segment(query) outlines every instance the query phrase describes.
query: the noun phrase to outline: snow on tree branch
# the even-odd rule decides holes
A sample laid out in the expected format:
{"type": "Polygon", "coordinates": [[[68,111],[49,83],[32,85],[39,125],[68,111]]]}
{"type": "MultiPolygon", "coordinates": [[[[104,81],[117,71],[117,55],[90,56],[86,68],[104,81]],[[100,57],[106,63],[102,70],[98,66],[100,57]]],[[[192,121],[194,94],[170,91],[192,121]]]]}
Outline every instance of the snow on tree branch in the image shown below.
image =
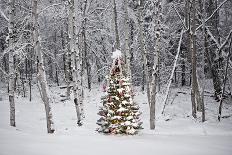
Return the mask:
{"type": "Polygon", "coordinates": [[[0,12],[2,16],[2,18],[3,16],[5,20],[8,21],[9,21],[9,19],[1,9],[0,8],[0,12]]]}

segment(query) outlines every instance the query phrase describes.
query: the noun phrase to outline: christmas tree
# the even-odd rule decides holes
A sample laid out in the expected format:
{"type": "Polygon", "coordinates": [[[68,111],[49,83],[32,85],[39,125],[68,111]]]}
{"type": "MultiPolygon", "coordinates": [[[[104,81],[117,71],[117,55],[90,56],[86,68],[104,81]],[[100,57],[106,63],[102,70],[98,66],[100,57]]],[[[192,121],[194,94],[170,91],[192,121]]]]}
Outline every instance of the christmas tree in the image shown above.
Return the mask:
{"type": "Polygon", "coordinates": [[[96,131],[109,134],[132,134],[130,135],[136,134],[141,127],[142,122],[140,121],[139,117],[141,113],[139,111],[139,107],[133,100],[133,96],[131,88],[130,77],[124,77],[125,71],[123,70],[124,66],[121,55],[121,51],[116,50],[113,54],[112,59],[113,57],[113,64],[111,69],[110,74],[107,78],[108,84],[106,92],[106,96],[102,97],[103,107],[100,107],[98,114],[101,116],[97,123],[100,127],[96,131]]]}

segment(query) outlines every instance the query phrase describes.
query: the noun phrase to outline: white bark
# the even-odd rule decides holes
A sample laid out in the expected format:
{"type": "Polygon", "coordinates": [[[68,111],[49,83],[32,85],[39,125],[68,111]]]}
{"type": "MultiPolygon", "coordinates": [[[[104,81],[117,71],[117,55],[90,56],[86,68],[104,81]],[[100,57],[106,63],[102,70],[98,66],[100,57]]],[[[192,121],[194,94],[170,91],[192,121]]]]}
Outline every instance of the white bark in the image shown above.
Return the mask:
{"type": "Polygon", "coordinates": [[[230,68],[228,68],[228,76],[229,86],[231,97],[232,100],[232,64],[230,68]]]}
{"type": "Polygon", "coordinates": [[[172,81],[175,70],[177,63],[178,58],[179,56],[182,39],[183,33],[184,32],[183,29],[182,29],[180,38],[178,48],[177,53],[175,57],[173,67],[170,78],[169,77],[168,85],[166,91],[164,100],[163,104],[162,115],[164,112],[165,108],[169,93],[170,88],[172,81]]]}
{"type": "Polygon", "coordinates": [[[207,49],[206,44],[207,46],[206,40],[205,25],[206,13],[205,2],[206,4],[205,0],[203,0],[203,16],[202,21],[203,27],[204,45],[202,55],[202,63],[201,61],[202,68],[201,73],[202,71],[202,77],[203,75],[202,79],[203,83],[202,81],[201,97],[202,111],[202,122],[206,121],[205,120],[205,107],[204,98],[205,82],[205,75],[204,71],[205,65],[205,59],[206,47],[207,49]]]}
{"type": "MultiPolygon", "coordinates": [[[[205,21],[205,23],[209,21],[218,11],[228,0],[224,0],[214,11],[205,21]]],[[[204,25],[202,24],[200,25],[196,28],[196,31],[202,27],[204,25]]]]}
{"type": "MultiPolygon", "coordinates": [[[[0,8],[0,12],[2,16],[5,20],[9,22],[9,18],[7,18],[7,17],[1,9],[0,8]]],[[[10,14],[10,13],[9,12],[9,14],[10,14]]]]}
{"type": "Polygon", "coordinates": [[[38,2],[37,0],[33,0],[33,6],[32,10],[33,14],[33,23],[34,27],[33,32],[34,45],[34,49],[36,53],[38,61],[38,72],[37,76],[38,80],[38,84],[41,89],[41,96],[45,106],[46,117],[47,123],[47,129],[48,133],[52,133],[55,131],[54,126],[51,109],[50,102],[49,94],[49,90],[47,84],[46,76],[45,71],[43,59],[43,55],[41,50],[41,46],[39,38],[39,32],[38,15],[37,6],[38,2]]]}
{"type": "Polygon", "coordinates": [[[225,92],[226,87],[226,83],[228,70],[229,64],[229,60],[231,56],[231,52],[232,48],[231,50],[232,46],[232,38],[231,38],[229,46],[229,50],[228,55],[226,61],[226,65],[224,74],[223,83],[223,87],[222,92],[220,98],[219,111],[218,115],[218,119],[220,122],[222,111],[223,97],[223,96],[225,92]]]}
{"type": "Polygon", "coordinates": [[[130,63],[130,59],[131,55],[130,54],[129,39],[129,23],[128,8],[128,4],[127,0],[124,0],[125,14],[125,43],[126,49],[125,53],[126,57],[126,64],[127,72],[126,72],[128,77],[130,77],[130,83],[132,79],[131,75],[132,76],[130,63]]]}
{"type": "Polygon", "coordinates": [[[14,25],[15,7],[15,0],[9,0],[10,9],[9,12],[9,23],[8,27],[9,33],[9,49],[10,47],[9,54],[9,93],[10,111],[10,125],[12,126],[16,126],[15,117],[15,103],[14,92],[14,80],[15,76],[14,71],[14,42],[15,38],[14,29],[14,25]]]}
{"type": "Polygon", "coordinates": [[[77,49],[77,45],[75,41],[77,37],[75,34],[75,9],[74,0],[69,0],[69,27],[68,31],[69,39],[69,51],[71,51],[71,67],[73,83],[74,105],[75,104],[76,111],[77,117],[77,124],[80,125],[81,125],[81,121],[80,106],[80,96],[81,92],[79,88],[81,84],[79,83],[81,82],[80,75],[80,65],[79,50],[77,49]]]}
{"type": "Polygon", "coordinates": [[[161,0],[157,0],[155,6],[158,8],[155,8],[156,12],[155,13],[155,45],[154,62],[152,76],[152,78],[150,86],[150,129],[155,129],[155,112],[156,98],[157,90],[156,90],[158,79],[159,61],[160,46],[161,38],[160,33],[161,35],[161,29],[162,11],[162,7],[161,0]]]}
{"type": "Polygon", "coordinates": [[[121,49],[120,42],[119,33],[117,19],[117,13],[116,2],[117,1],[113,0],[113,17],[115,29],[115,36],[116,40],[115,44],[115,48],[120,50],[121,49]]]}
{"type": "Polygon", "coordinates": [[[143,23],[142,16],[143,6],[142,1],[140,1],[140,5],[137,14],[138,12],[138,21],[139,33],[138,38],[141,54],[142,52],[143,58],[143,77],[142,90],[144,91],[145,84],[145,80],[146,80],[146,84],[147,92],[148,103],[150,103],[150,91],[149,82],[150,82],[148,70],[149,70],[148,66],[147,57],[147,52],[145,46],[144,36],[143,29],[143,23]]]}

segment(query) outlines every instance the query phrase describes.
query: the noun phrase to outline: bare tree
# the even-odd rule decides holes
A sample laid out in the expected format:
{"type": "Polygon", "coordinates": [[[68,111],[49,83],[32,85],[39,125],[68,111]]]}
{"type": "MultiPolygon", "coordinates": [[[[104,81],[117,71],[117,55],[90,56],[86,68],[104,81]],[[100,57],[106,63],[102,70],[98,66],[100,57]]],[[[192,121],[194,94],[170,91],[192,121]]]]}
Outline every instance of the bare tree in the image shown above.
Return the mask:
{"type": "Polygon", "coordinates": [[[9,49],[10,47],[9,54],[9,93],[10,111],[10,125],[15,127],[16,126],[15,115],[15,100],[14,95],[15,91],[14,86],[15,73],[14,68],[14,47],[15,37],[16,37],[14,33],[15,32],[14,29],[15,21],[14,23],[15,11],[15,0],[9,0],[9,4],[10,8],[9,13],[9,23],[8,27],[9,33],[9,49]]]}
{"type": "Polygon", "coordinates": [[[150,129],[155,129],[155,107],[156,103],[157,85],[158,80],[159,58],[160,49],[161,37],[161,29],[162,11],[162,5],[161,0],[157,0],[156,2],[155,0],[155,11],[156,9],[155,16],[155,47],[154,58],[154,62],[152,74],[152,77],[150,85],[150,129]]]}
{"type": "Polygon", "coordinates": [[[204,98],[205,82],[205,75],[204,71],[205,65],[205,56],[207,45],[206,40],[205,25],[206,13],[205,2],[206,4],[205,0],[203,0],[203,19],[202,17],[203,30],[204,46],[202,54],[202,69],[201,71],[203,76],[202,79],[203,82],[202,83],[201,97],[202,111],[202,122],[206,121],[205,120],[205,105],[204,98]]]}
{"type": "Polygon", "coordinates": [[[197,117],[196,114],[196,110],[197,106],[201,105],[200,103],[200,99],[199,88],[197,79],[196,64],[196,53],[197,55],[196,46],[196,1],[194,0],[192,2],[192,21],[190,25],[191,29],[190,30],[190,42],[192,58],[192,88],[191,92],[192,110],[192,115],[195,119],[197,117]]]}
{"type": "Polygon", "coordinates": [[[35,51],[37,56],[38,70],[37,79],[38,77],[38,83],[41,93],[41,97],[43,102],[45,106],[46,117],[47,123],[47,129],[48,133],[52,133],[55,131],[54,127],[53,118],[51,110],[49,94],[49,91],[47,83],[45,71],[43,59],[43,54],[41,50],[41,44],[39,38],[39,32],[38,13],[38,9],[37,11],[38,2],[37,0],[33,0],[32,15],[33,13],[33,26],[34,24],[33,33],[34,49],[35,51]]]}
{"type": "Polygon", "coordinates": [[[117,49],[121,49],[120,41],[119,34],[118,23],[117,19],[118,21],[117,10],[116,2],[117,1],[113,0],[113,18],[115,29],[115,38],[116,36],[115,47],[117,49]]]}
{"type": "Polygon", "coordinates": [[[132,81],[131,75],[132,77],[131,68],[130,63],[131,65],[130,58],[131,60],[130,50],[129,41],[130,43],[129,38],[129,23],[128,8],[128,4],[127,0],[124,0],[125,14],[125,44],[126,48],[125,46],[126,50],[125,48],[126,52],[125,50],[126,63],[126,67],[127,73],[126,71],[128,78],[129,76],[132,81]]]}
{"type": "Polygon", "coordinates": [[[223,86],[222,95],[221,93],[219,108],[218,120],[220,121],[221,117],[222,110],[223,96],[225,91],[226,85],[227,75],[228,71],[229,63],[230,58],[232,49],[232,38],[231,36],[230,46],[229,44],[229,48],[228,52],[229,50],[228,55],[226,61],[225,74],[224,72],[223,86]]]}
{"type": "Polygon", "coordinates": [[[75,21],[75,5],[74,0],[70,0],[69,3],[69,25],[68,29],[69,41],[69,51],[71,51],[71,69],[73,82],[73,86],[74,102],[76,110],[77,118],[77,124],[80,125],[81,125],[81,121],[80,106],[80,99],[78,95],[81,94],[80,89],[77,88],[80,87],[80,62],[79,51],[77,48],[76,38],[77,38],[76,32],[75,21]]]}

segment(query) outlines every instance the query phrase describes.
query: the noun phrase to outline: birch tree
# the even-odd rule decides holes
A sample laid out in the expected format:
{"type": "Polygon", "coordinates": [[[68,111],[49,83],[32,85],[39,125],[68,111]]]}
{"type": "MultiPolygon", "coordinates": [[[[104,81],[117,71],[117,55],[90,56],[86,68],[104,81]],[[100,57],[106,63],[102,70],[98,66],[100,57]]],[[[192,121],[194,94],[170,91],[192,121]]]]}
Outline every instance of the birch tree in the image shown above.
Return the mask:
{"type": "Polygon", "coordinates": [[[149,82],[150,80],[148,64],[147,55],[147,51],[145,47],[144,34],[142,15],[142,10],[143,12],[144,6],[143,8],[144,4],[143,1],[139,0],[138,5],[137,15],[138,21],[138,38],[139,48],[141,52],[142,58],[143,73],[142,82],[142,91],[144,91],[145,85],[146,84],[148,100],[149,104],[150,102],[150,91],[149,82]]]}
{"type": "Polygon", "coordinates": [[[15,0],[9,0],[9,19],[8,29],[9,31],[9,49],[10,47],[9,54],[9,93],[10,111],[10,125],[15,127],[16,126],[15,115],[15,105],[14,88],[14,78],[15,80],[14,74],[15,76],[14,69],[14,46],[15,36],[16,38],[14,31],[15,33],[14,28],[15,24],[14,20],[15,14],[15,0]]]}
{"type": "Polygon", "coordinates": [[[121,49],[120,40],[119,34],[118,23],[118,19],[117,10],[116,1],[115,0],[111,1],[113,2],[113,20],[115,28],[115,49],[119,49],[120,50],[121,49]]]}
{"type": "Polygon", "coordinates": [[[86,0],[84,0],[83,9],[82,17],[83,15],[82,24],[82,33],[81,31],[82,39],[82,51],[84,52],[82,52],[84,55],[84,64],[86,68],[87,78],[88,89],[91,90],[91,70],[88,58],[88,54],[89,56],[87,49],[87,40],[86,31],[87,21],[86,12],[88,1],[86,0]]]}
{"type": "Polygon", "coordinates": [[[68,28],[69,42],[69,51],[71,51],[71,68],[73,83],[73,89],[74,101],[77,117],[77,123],[80,127],[81,123],[80,104],[81,96],[81,92],[80,88],[81,84],[80,71],[81,71],[80,66],[80,60],[79,51],[77,47],[77,43],[76,39],[77,37],[76,33],[75,20],[75,5],[74,0],[69,0],[69,24],[68,28]]]}
{"type": "Polygon", "coordinates": [[[38,85],[40,89],[41,93],[41,97],[43,102],[45,106],[46,117],[47,123],[47,131],[48,133],[52,133],[55,131],[54,127],[53,118],[51,110],[51,101],[49,95],[49,91],[47,83],[46,76],[43,59],[43,54],[41,49],[41,45],[39,36],[39,32],[38,13],[38,9],[37,11],[38,6],[38,2],[37,0],[33,0],[32,12],[33,18],[33,27],[34,25],[33,32],[34,50],[35,50],[37,58],[38,72],[37,77],[38,81],[38,85]]]}
{"type": "Polygon", "coordinates": [[[204,46],[202,54],[202,69],[201,71],[203,76],[202,79],[203,77],[202,82],[203,80],[202,85],[201,96],[202,112],[202,122],[206,121],[205,120],[205,105],[204,98],[205,82],[205,75],[204,71],[205,65],[205,56],[207,45],[206,40],[205,25],[206,13],[205,2],[206,4],[205,0],[203,0],[203,16],[202,20],[203,28],[203,32],[204,46]]]}
{"type": "Polygon", "coordinates": [[[222,111],[223,97],[226,87],[226,83],[228,70],[229,64],[229,60],[231,56],[231,54],[232,48],[231,50],[232,46],[232,37],[231,36],[229,47],[229,49],[228,52],[229,50],[228,55],[226,60],[225,73],[224,72],[223,86],[222,93],[220,97],[219,111],[218,115],[218,119],[220,122],[222,111]]]}
{"type": "Polygon", "coordinates": [[[156,0],[155,3],[155,39],[154,58],[154,62],[152,74],[152,78],[150,86],[150,129],[155,129],[155,110],[156,100],[157,88],[156,90],[158,79],[158,72],[159,54],[160,50],[161,36],[160,37],[161,32],[161,28],[162,12],[162,5],[161,0],[156,0]]]}
{"type": "Polygon", "coordinates": [[[132,81],[132,77],[131,77],[132,75],[130,65],[131,62],[130,61],[131,58],[130,53],[129,38],[129,23],[128,8],[128,4],[127,0],[124,0],[125,14],[125,47],[126,45],[125,49],[126,65],[126,70],[128,71],[126,71],[128,78],[129,76],[132,81]]]}

